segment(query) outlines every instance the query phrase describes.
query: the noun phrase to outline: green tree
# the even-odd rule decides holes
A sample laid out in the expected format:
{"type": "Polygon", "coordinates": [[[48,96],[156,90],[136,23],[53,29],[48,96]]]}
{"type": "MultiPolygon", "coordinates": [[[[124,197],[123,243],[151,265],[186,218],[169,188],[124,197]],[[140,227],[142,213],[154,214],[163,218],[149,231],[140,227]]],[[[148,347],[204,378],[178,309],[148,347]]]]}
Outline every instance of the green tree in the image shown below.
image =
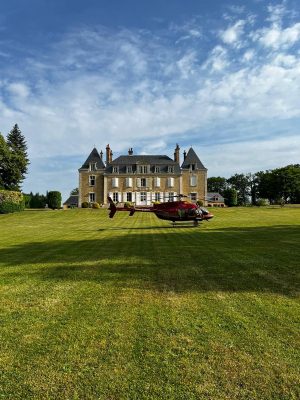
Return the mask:
{"type": "Polygon", "coordinates": [[[13,128],[7,136],[7,140],[6,142],[9,149],[9,164],[7,169],[8,173],[7,180],[6,184],[8,189],[16,190],[20,190],[20,185],[25,178],[25,174],[27,173],[29,162],[27,151],[27,145],[25,139],[16,123],[13,128]]]}
{"type": "Polygon", "coordinates": [[[207,179],[207,188],[208,192],[217,192],[223,195],[228,185],[227,186],[226,178],[220,177],[211,177],[207,179]]]}
{"type": "Polygon", "coordinates": [[[227,182],[231,188],[236,190],[237,192],[237,199],[238,205],[245,205],[247,204],[250,193],[250,188],[249,179],[246,175],[242,174],[236,174],[232,176],[227,180],[227,182]]]}
{"type": "Polygon", "coordinates": [[[58,191],[49,191],[47,195],[47,197],[48,207],[53,209],[57,209],[61,207],[61,203],[62,199],[61,193],[58,191]]]}
{"type": "Polygon", "coordinates": [[[229,188],[225,190],[224,193],[225,204],[230,207],[235,206],[237,206],[237,192],[236,190],[232,188],[229,188]]]}
{"type": "Polygon", "coordinates": [[[78,195],[79,193],[79,188],[73,188],[75,189],[71,190],[70,195],[78,195]]]}

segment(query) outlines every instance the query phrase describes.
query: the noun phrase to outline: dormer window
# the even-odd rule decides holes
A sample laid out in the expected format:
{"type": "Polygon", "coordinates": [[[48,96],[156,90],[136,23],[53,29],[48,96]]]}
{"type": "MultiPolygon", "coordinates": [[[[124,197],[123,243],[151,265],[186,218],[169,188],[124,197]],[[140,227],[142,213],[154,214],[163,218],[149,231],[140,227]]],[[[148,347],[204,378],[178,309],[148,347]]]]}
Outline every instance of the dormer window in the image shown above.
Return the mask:
{"type": "Polygon", "coordinates": [[[169,174],[170,173],[174,173],[174,167],[173,166],[169,166],[168,169],[169,174]]]}
{"type": "Polygon", "coordinates": [[[117,166],[113,166],[113,171],[111,172],[116,173],[120,172],[119,171],[119,167],[117,166]]]}
{"type": "Polygon", "coordinates": [[[133,172],[132,167],[133,166],[127,166],[126,169],[127,174],[128,173],[132,173],[133,172]]]}
{"type": "Polygon", "coordinates": [[[96,171],[97,167],[96,166],[96,162],[93,162],[89,164],[89,170],[92,171],[96,171]]]}
{"type": "Polygon", "coordinates": [[[155,173],[160,173],[160,167],[159,166],[155,166],[155,173]]]}
{"type": "Polygon", "coordinates": [[[190,164],[190,170],[193,171],[196,169],[196,164],[190,164]]]}
{"type": "Polygon", "coordinates": [[[147,174],[149,171],[149,166],[147,165],[140,165],[138,168],[138,172],[141,174],[147,174]]]}

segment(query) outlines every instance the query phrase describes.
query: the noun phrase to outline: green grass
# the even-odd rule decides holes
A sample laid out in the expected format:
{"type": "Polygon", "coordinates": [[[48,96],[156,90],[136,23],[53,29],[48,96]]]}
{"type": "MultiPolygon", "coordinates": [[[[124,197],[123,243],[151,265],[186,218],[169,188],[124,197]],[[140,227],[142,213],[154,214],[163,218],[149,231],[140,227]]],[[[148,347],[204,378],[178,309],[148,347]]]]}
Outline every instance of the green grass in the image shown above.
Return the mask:
{"type": "Polygon", "coordinates": [[[300,399],[299,315],[299,278],[300,210],[283,208],[233,208],[216,210],[214,219],[198,228],[182,227],[174,228],[150,214],[137,214],[130,218],[126,213],[118,213],[113,220],[108,219],[106,210],[28,211],[18,214],[0,215],[0,399],[17,399],[181,399],[300,399]]]}

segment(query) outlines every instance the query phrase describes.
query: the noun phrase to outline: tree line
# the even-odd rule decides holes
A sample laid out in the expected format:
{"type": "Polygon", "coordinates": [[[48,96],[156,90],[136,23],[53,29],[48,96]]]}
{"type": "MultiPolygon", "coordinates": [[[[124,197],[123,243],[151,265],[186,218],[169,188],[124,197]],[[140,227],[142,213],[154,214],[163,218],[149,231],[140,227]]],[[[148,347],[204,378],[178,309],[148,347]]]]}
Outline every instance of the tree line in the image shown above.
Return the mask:
{"type": "Polygon", "coordinates": [[[236,174],[227,179],[223,177],[211,177],[207,179],[208,192],[218,192],[225,198],[225,202],[229,205],[259,205],[263,200],[267,200],[271,204],[284,204],[288,203],[295,204],[300,203],[300,164],[293,164],[271,170],[261,171],[255,173],[241,174],[236,174]]]}

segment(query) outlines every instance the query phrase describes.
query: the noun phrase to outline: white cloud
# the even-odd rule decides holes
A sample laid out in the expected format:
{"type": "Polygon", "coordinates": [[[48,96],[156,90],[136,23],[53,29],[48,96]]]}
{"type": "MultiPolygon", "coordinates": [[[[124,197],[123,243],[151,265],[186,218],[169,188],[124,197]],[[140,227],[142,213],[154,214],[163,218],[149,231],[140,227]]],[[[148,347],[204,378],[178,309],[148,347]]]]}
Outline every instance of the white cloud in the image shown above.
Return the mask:
{"type": "Polygon", "coordinates": [[[30,93],[30,89],[25,83],[21,82],[12,82],[14,83],[10,83],[7,87],[7,90],[14,96],[16,96],[24,99],[28,97],[30,93]]]}
{"type": "Polygon", "coordinates": [[[278,25],[274,24],[270,27],[259,30],[253,35],[254,40],[258,40],[260,43],[266,47],[270,47],[276,49],[282,48],[287,49],[293,45],[300,40],[300,23],[295,23],[295,24],[284,29],[278,25]]]}
{"type": "Polygon", "coordinates": [[[222,40],[225,44],[228,44],[233,45],[240,40],[240,38],[243,33],[245,22],[244,20],[240,20],[235,23],[235,24],[220,32],[220,36],[222,40]]]}

